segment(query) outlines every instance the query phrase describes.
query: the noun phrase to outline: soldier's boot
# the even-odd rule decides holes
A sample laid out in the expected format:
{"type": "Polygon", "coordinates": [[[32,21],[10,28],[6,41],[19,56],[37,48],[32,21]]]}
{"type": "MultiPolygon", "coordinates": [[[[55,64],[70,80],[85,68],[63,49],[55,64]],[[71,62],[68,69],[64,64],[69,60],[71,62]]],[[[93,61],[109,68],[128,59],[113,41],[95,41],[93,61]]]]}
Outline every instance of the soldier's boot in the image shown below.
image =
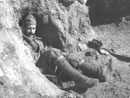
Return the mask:
{"type": "Polygon", "coordinates": [[[110,60],[110,64],[106,66],[106,65],[103,67],[98,66],[91,62],[91,63],[85,61],[81,61],[83,62],[79,64],[78,68],[82,70],[85,75],[99,79],[100,82],[104,82],[112,79],[112,75],[111,74],[112,70],[110,66],[111,62],[110,60]]]}
{"type": "Polygon", "coordinates": [[[87,77],[79,72],[75,69],[68,63],[64,57],[63,57],[59,59],[58,59],[55,64],[56,64],[61,71],[65,74],[69,76],[70,76],[71,79],[75,81],[76,85],[77,86],[83,88],[89,88],[94,86],[100,81],[97,79],[92,79],[87,77]]]}

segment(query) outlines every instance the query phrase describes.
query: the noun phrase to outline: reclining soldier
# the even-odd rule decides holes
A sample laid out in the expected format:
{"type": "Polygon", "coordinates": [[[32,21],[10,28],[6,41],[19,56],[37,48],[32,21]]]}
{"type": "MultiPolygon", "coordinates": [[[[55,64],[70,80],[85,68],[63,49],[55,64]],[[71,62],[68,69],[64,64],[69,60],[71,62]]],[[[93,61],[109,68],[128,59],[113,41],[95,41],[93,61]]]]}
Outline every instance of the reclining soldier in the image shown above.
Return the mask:
{"type": "Polygon", "coordinates": [[[29,48],[35,61],[37,66],[40,68],[41,68],[41,72],[44,74],[55,74],[56,70],[57,69],[58,69],[64,74],[68,76],[74,81],[75,81],[75,84],[80,87],[90,87],[94,86],[100,81],[107,81],[107,80],[109,77],[108,72],[109,74],[108,66],[102,67],[98,66],[93,63],[90,63],[82,59],[80,60],[75,59],[73,56],[74,55],[78,57],[78,54],[74,53],[71,53],[67,55],[63,55],[63,51],[62,53],[61,50],[43,45],[42,39],[36,36],[35,35],[36,27],[37,23],[35,17],[31,14],[29,13],[25,18],[25,23],[23,34],[23,38],[25,41],[25,43],[29,48]],[[89,78],[87,75],[90,75],[88,74],[90,74],[97,76],[93,78],[89,78]],[[78,71],[78,69],[79,69],[84,72],[87,72],[85,73],[87,74],[85,75],[78,71]]]}

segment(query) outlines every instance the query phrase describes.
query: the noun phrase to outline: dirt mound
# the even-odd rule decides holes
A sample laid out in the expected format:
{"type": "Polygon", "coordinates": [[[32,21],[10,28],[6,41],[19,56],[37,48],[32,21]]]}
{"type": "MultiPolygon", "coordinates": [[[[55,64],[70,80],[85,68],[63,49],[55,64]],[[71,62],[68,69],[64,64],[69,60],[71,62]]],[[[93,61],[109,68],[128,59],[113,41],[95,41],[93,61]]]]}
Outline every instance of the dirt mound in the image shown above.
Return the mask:
{"type": "Polygon", "coordinates": [[[80,94],[84,98],[129,98],[130,96],[130,59],[126,60],[127,59],[121,59],[125,57],[126,57],[130,58],[130,44],[129,46],[130,40],[130,28],[129,30],[130,25],[130,21],[126,21],[128,22],[120,22],[117,24],[118,23],[114,23],[107,25],[102,25],[94,27],[95,32],[99,35],[98,36],[97,39],[101,41],[103,43],[103,47],[109,50],[112,49],[119,55],[117,56],[112,56],[111,54],[112,60],[112,70],[113,68],[112,76],[115,78],[111,81],[108,81],[104,83],[102,82],[101,82],[96,86],[92,88],[87,89],[83,89],[72,88],[68,89],[73,91],[70,91],[76,94],[80,94]],[[117,57],[120,55],[124,57],[121,58],[117,57]]]}
{"type": "MultiPolygon", "coordinates": [[[[128,62],[121,60],[116,57],[112,56],[113,60],[112,66],[113,70],[113,74],[114,80],[109,82],[104,83],[100,83],[98,86],[88,90],[87,92],[83,94],[84,96],[84,98],[129,98],[130,96],[130,69],[129,67],[130,63],[130,59],[128,62]]],[[[127,43],[130,43],[130,38],[129,40],[130,34],[130,28],[129,30],[130,23],[128,20],[126,23],[122,22],[117,24],[113,23],[114,24],[104,25],[98,26],[94,28],[95,32],[99,35],[98,38],[100,40],[103,42],[103,47],[107,48],[108,49],[114,49],[114,50],[117,54],[126,56],[130,57],[130,51],[129,53],[130,47],[130,45],[127,43]]]]}

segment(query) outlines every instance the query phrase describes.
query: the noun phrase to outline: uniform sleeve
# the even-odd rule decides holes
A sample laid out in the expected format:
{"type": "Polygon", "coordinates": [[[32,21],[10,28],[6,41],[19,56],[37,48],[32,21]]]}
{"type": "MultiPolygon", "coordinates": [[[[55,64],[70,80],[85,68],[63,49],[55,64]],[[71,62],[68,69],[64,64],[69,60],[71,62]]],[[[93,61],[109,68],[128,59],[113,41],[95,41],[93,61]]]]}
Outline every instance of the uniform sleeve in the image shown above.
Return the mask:
{"type": "Polygon", "coordinates": [[[44,49],[44,45],[42,41],[43,40],[36,39],[36,43],[37,43],[39,47],[39,51],[43,50],[44,49]]]}
{"type": "Polygon", "coordinates": [[[49,47],[46,45],[44,45],[43,41],[41,39],[37,39],[36,41],[39,47],[39,50],[37,50],[41,53],[39,54],[43,54],[46,50],[47,51],[49,47]]]}

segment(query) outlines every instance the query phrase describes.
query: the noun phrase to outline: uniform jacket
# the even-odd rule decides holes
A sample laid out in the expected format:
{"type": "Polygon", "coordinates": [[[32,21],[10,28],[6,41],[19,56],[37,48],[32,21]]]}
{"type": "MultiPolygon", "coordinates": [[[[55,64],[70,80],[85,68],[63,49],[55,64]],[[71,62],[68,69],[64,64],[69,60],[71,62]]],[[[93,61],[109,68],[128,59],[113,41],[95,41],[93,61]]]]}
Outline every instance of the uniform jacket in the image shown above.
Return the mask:
{"type": "Polygon", "coordinates": [[[29,47],[30,50],[33,58],[34,58],[35,62],[37,62],[42,52],[43,53],[45,50],[45,48],[42,41],[42,38],[38,37],[34,35],[33,34],[33,39],[32,40],[28,40],[30,39],[25,35],[23,35],[24,42],[27,47],[29,47]]]}

